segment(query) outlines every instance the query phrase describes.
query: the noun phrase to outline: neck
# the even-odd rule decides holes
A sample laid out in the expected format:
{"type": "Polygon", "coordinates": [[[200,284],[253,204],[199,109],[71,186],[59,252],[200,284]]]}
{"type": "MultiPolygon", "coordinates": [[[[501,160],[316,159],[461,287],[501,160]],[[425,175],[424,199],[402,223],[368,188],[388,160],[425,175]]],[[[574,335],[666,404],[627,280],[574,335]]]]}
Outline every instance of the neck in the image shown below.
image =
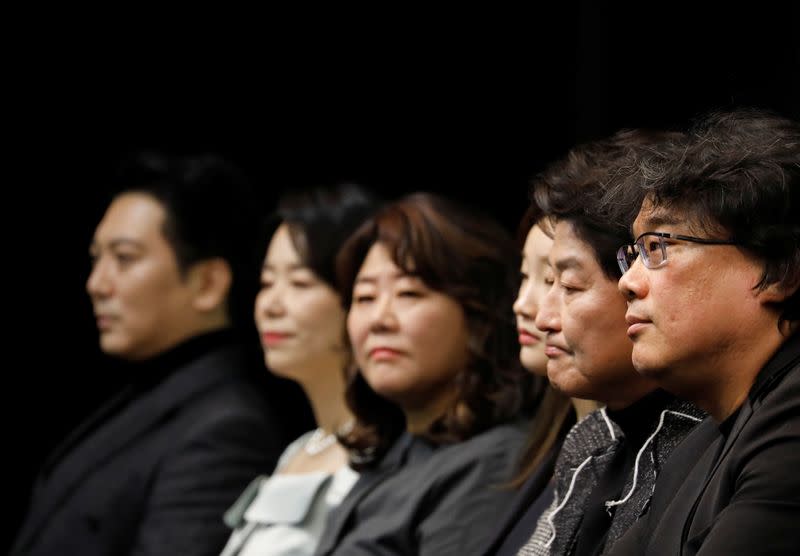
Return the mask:
{"type": "Polygon", "coordinates": [[[601,400],[610,410],[615,411],[624,409],[632,405],[657,389],[658,387],[657,383],[638,374],[635,370],[631,369],[632,376],[624,382],[620,383],[613,398],[611,397],[601,400]]]}
{"type": "Polygon", "coordinates": [[[335,433],[346,423],[352,419],[352,414],[345,403],[345,389],[344,366],[342,357],[334,356],[323,362],[321,361],[309,372],[296,373],[295,376],[308,376],[308,380],[298,381],[307,396],[317,424],[321,428],[330,433],[335,433]]]}
{"type": "Polygon", "coordinates": [[[587,415],[601,406],[597,401],[575,398],[571,398],[572,405],[575,411],[577,420],[579,421],[587,415]]]}
{"type": "Polygon", "coordinates": [[[759,340],[717,356],[700,364],[705,370],[709,379],[697,390],[694,396],[686,395],[685,397],[707,412],[716,422],[721,423],[741,407],[761,370],[787,338],[782,336],[774,326],[771,334],[763,334],[759,340]],[[715,372],[707,373],[712,368],[715,372]]]}
{"type": "Polygon", "coordinates": [[[176,345],[181,342],[185,341],[194,337],[231,327],[231,323],[225,313],[220,311],[210,312],[200,317],[195,316],[190,322],[189,321],[180,333],[178,333],[179,341],[173,341],[171,345],[176,345]]]}
{"type": "Polygon", "coordinates": [[[455,392],[448,391],[423,406],[409,407],[403,407],[403,413],[405,414],[407,429],[411,434],[418,435],[427,432],[432,424],[443,415],[452,404],[456,395],[455,392]]]}

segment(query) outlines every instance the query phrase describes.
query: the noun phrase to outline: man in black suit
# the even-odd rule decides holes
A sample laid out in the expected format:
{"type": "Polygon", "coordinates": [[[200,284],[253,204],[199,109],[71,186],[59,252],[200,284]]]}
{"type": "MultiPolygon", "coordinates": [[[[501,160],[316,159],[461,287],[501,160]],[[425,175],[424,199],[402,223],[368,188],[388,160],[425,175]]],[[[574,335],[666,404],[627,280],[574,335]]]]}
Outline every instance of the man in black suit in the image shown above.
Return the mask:
{"type": "Polygon", "coordinates": [[[621,248],[617,258],[624,273],[618,285],[628,299],[628,334],[634,343],[632,358],[637,371],[657,381],[662,387],[706,410],[710,415],[675,450],[659,476],[649,513],[615,544],[610,554],[683,555],[768,554],[772,556],[800,553],[800,395],[800,293],[800,124],[755,110],[710,115],[693,130],[684,149],[673,163],[645,169],[647,196],[633,226],[635,243],[621,248]]]}
{"type": "Polygon", "coordinates": [[[37,480],[29,510],[11,553],[15,555],[218,555],[229,533],[221,517],[253,477],[272,470],[289,433],[282,432],[251,376],[248,361],[233,326],[240,286],[251,277],[244,275],[249,247],[255,239],[249,223],[247,185],[236,169],[214,156],[174,159],[151,155],[139,157],[122,172],[120,191],[113,198],[95,232],[90,249],[93,266],[87,284],[98,327],[102,352],[124,361],[130,376],[128,387],[80,427],[48,459],[37,480]]]}

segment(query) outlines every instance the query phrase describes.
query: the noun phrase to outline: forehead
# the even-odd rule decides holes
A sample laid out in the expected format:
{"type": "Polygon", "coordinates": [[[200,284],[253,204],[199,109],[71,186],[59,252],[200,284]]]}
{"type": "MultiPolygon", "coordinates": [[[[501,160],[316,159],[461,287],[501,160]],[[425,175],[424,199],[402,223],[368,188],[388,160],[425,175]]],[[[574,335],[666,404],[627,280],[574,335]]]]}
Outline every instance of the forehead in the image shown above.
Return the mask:
{"type": "Polygon", "coordinates": [[[647,198],[643,203],[641,208],[632,226],[634,237],[646,231],[654,231],[658,228],[675,226],[683,224],[687,224],[694,220],[687,210],[683,208],[675,206],[658,206],[654,205],[651,199],[647,198]]]}
{"type": "Polygon", "coordinates": [[[387,247],[382,243],[375,243],[370,248],[362,264],[358,274],[358,278],[382,275],[399,275],[405,273],[394,261],[387,247]]]}
{"type": "Polygon", "coordinates": [[[145,243],[150,242],[165,241],[162,230],[166,215],[165,210],[161,203],[151,196],[143,193],[126,193],[115,198],[109,206],[95,233],[95,241],[101,243],[110,242],[121,239],[130,239],[145,243]]]}
{"type": "Polygon", "coordinates": [[[527,234],[525,244],[523,248],[523,256],[529,258],[533,257],[538,258],[546,258],[552,245],[553,241],[551,237],[546,234],[539,225],[534,225],[527,234]]]}
{"type": "Polygon", "coordinates": [[[603,272],[595,258],[595,253],[591,246],[577,235],[572,224],[567,221],[559,221],[555,228],[553,242],[549,258],[551,265],[560,270],[571,268],[582,269],[580,270],[603,272]]]}
{"type": "Polygon", "coordinates": [[[297,264],[301,262],[301,259],[290,233],[289,227],[284,223],[279,226],[274,233],[270,241],[265,258],[265,263],[270,265],[285,264],[297,264]]]}

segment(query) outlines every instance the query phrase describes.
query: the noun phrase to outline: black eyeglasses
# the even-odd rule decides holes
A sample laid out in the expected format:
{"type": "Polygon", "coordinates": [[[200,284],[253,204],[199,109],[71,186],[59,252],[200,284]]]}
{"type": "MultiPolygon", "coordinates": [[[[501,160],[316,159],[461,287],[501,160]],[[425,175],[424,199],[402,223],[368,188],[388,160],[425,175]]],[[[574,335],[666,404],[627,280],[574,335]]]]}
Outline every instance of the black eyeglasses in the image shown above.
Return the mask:
{"type": "Polygon", "coordinates": [[[651,269],[660,267],[665,265],[667,261],[667,247],[666,238],[674,239],[709,245],[737,245],[736,241],[709,239],[663,232],[645,232],[638,237],[633,244],[624,245],[617,251],[617,259],[620,270],[624,274],[633,264],[640,253],[645,267],[651,269]]]}

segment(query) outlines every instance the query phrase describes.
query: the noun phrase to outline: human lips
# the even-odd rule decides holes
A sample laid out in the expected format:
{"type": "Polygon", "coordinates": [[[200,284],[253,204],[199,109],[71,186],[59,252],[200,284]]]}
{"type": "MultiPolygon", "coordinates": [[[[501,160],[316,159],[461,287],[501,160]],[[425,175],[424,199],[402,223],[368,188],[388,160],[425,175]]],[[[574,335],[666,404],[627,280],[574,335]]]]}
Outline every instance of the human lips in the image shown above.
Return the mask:
{"type": "Polygon", "coordinates": [[[261,334],[263,344],[268,347],[274,347],[279,345],[286,340],[292,336],[292,334],[286,332],[276,331],[266,331],[261,334]]]}
{"type": "Polygon", "coordinates": [[[96,324],[98,328],[101,332],[109,330],[113,326],[114,321],[118,319],[116,315],[109,313],[95,313],[96,324]]]}
{"type": "Polygon", "coordinates": [[[652,321],[643,317],[627,313],[625,319],[629,326],[627,332],[628,337],[632,339],[640,333],[647,325],[652,324],[652,321]]]}
{"type": "Polygon", "coordinates": [[[540,336],[530,331],[520,327],[518,329],[519,337],[519,343],[524,346],[530,346],[540,344],[542,340],[540,336]]]}
{"type": "Polygon", "coordinates": [[[545,345],[544,354],[549,358],[555,358],[565,354],[570,353],[566,346],[557,342],[547,341],[545,345]]]}
{"type": "Polygon", "coordinates": [[[368,350],[368,358],[375,361],[386,361],[395,359],[403,353],[395,348],[387,346],[376,346],[368,350]]]}

